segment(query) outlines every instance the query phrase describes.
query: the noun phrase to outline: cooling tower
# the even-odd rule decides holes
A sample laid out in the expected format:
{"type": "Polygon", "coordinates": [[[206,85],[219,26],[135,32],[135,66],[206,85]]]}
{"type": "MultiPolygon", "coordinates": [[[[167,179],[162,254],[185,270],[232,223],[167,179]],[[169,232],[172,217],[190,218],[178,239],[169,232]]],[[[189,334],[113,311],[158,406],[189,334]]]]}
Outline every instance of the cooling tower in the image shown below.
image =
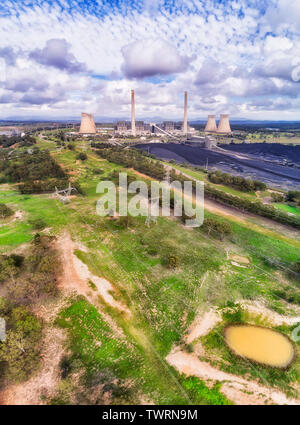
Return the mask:
{"type": "Polygon", "coordinates": [[[96,134],[96,128],[93,115],[91,114],[86,113],[82,113],[81,116],[81,123],[79,131],[80,134],[96,134]]]}
{"type": "Polygon", "coordinates": [[[185,91],[184,94],[184,116],[183,129],[183,133],[186,134],[188,133],[188,129],[187,116],[187,91],[185,91]]]}
{"type": "Polygon", "coordinates": [[[227,114],[222,114],[220,118],[219,126],[218,127],[217,132],[220,133],[232,133],[229,121],[229,115],[227,114]]]}
{"type": "Polygon", "coordinates": [[[136,136],[135,116],[135,95],[134,90],[131,90],[131,127],[132,135],[135,136],[136,136]]]}
{"type": "Polygon", "coordinates": [[[216,132],[217,130],[216,120],[215,115],[208,115],[208,120],[204,131],[207,132],[216,132]]]}

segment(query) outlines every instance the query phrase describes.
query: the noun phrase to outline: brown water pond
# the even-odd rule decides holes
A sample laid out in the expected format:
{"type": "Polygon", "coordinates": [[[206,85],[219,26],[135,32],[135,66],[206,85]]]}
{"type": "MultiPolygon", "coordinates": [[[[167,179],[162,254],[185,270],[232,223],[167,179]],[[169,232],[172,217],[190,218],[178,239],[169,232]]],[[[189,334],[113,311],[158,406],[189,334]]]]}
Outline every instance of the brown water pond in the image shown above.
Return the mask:
{"type": "Polygon", "coordinates": [[[238,355],[259,363],[274,367],[285,368],[289,366],[293,360],[295,353],[293,343],[285,335],[271,329],[258,326],[248,325],[229,325],[224,331],[225,339],[228,345],[234,353],[238,355]]]}

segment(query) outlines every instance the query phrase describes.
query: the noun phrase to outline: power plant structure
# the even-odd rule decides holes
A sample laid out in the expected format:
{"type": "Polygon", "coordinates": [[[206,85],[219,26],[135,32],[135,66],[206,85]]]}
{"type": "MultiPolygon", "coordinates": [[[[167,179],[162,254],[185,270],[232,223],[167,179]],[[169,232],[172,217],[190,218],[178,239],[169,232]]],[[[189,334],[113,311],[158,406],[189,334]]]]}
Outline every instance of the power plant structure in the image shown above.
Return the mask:
{"type": "Polygon", "coordinates": [[[222,114],[220,118],[220,120],[217,131],[219,133],[227,134],[232,132],[231,129],[229,119],[229,115],[227,114],[222,114]]]}
{"type": "Polygon", "coordinates": [[[182,128],[183,132],[183,133],[187,135],[188,131],[187,114],[187,91],[185,91],[184,94],[184,115],[183,130],[182,128]]]}
{"type": "Polygon", "coordinates": [[[81,116],[81,123],[79,131],[80,134],[96,134],[96,128],[93,115],[88,113],[82,113],[81,116]]]}
{"type": "Polygon", "coordinates": [[[232,133],[231,126],[230,128],[229,115],[227,114],[221,114],[219,124],[217,128],[216,120],[216,116],[214,115],[208,115],[208,120],[204,131],[208,133],[217,133],[228,134],[232,133]]]}
{"type": "Polygon", "coordinates": [[[208,115],[208,120],[204,131],[207,132],[215,132],[217,131],[216,116],[214,115],[208,115]]]}
{"type": "Polygon", "coordinates": [[[135,117],[135,94],[134,90],[131,90],[131,131],[133,136],[136,136],[136,132],[135,117]]]}
{"type": "Polygon", "coordinates": [[[131,89],[131,122],[127,121],[118,121],[115,127],[116,133],[120,135],[126,135],[136,137],[136,136],[149,135],[154,134],[162,137],[167,135],[172,137],[183,136],[187,137],[188,133],[192,132],[194,130],[189,127],[187,118],[188,112],[188,105],[187,100],[188,94],[185,90],[184,95],[184,118],[183,122],[178,122],[166,121],[158,124],[150,123],[146,123],[143,121],[136,121],[135,116],[135,91],[131,89]]]}

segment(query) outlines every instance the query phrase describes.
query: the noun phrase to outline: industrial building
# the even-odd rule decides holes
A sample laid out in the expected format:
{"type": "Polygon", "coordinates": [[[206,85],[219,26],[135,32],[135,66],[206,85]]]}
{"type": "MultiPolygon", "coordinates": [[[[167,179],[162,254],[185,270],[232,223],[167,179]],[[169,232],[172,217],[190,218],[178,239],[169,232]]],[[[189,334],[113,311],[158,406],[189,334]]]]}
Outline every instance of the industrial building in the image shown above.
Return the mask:
{"type": "Polygon", "coordinates": [[[216,116],[214,115],[208,115],[208,119],[204,131],[208,133],[215,133],[228,134],[232,133],[229,120],[229,115],[227,114],[221,114],[220,119],[218,127],[217,128],[216,120],[216,116]]]}
{"type": "Polygon", "coordinates": [[[116,123],[115,129],[116,133],[122,135],[141,136],[146,135],[155,134],[159,136],[168,135],[175,135],[180,136],[184,135],[187,137],[188,133],[193,130],[189,127],[187,119],[188,105],[187,101],[188,97],[188,93],[184,91],[184,119],[182,123],[178,123],[171,121],[165,121],[159,124],[149,123],[151,124],[146,123],[143,121],[136,121],[135,116],[135,94],[134,90],[131,90],[131,122],[125,121],[120,121],[116,123]]]}
{"type": "Polygon", "coordinates": [[[81,116],[81,123],[79,131],[80,134],[86,134],[88,135],[95,134],[97,133],[93,115],[88,113],[82,113],[81,116]]]}
{"type": "Polygon", "coordinates": [[[205,128],[205,132],[215,132],[217,131],[216,116],[214,115],[208,115],[208,120],[205,128]]]}
{"type": "Polygon", "coordinates": [[[217,132],[220,133],[227,134],[232,132],[231,129],[229,119],[229,115],[227,114],[222,114],[220,118],[219,126],[218,127],[217,132]]]}

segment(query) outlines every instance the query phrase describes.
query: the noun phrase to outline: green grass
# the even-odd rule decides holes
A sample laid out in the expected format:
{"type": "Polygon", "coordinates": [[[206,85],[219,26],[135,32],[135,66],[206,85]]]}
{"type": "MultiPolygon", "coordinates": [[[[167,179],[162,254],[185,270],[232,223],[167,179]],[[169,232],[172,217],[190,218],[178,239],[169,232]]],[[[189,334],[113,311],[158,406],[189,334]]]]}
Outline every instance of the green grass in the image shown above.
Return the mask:
{"type": "Polygon", "coordinates": [[[290,206],[286,204],[276,203],[274,203],[273,206],[277,208],[286,212],[291,213],[296,215],[300,215],[300,208],[294,207],[295,206],[290,206]]]}
{"type": "MultiPolygon", "coordinates": [[[[258,380],[263,385],[267,384],[272,387],[277,387],[284,391],[288,396],[297,397],[298,393],[290,383],[299,384],[300,380],[299,365],[300,367],[299,354],[299,343],[295,345],[296,355],[295,360],[289,368],[285,370],[270,367],[251,362],[246,359],[241,358],[235,355],[228,347],[224,340],[223,333],[224,328],[229,324],[236,323],[250,323],[260,325],[265,325],[260,316],[250,316],[246,311],[241,310],[239,306],[235,306],[230,313],[223,314],[223,322],[216,327],[207,335],[201,339],[205,348],[210,354],[214,356],[214,360],[213,364],[226,372],[242,376],[247,376],[254,380],[258,380]]],[[[284,333],[290,337],[292,331],[295,327],[282,326],[273,328],[284,333]]]]}
{"type": "MultiPolygon", "coordinates": [[[[199,379],[180,375],[166,363],[165,358],[174,345],[182,344],[184,335],[199,309],[211,306],[219,306],[238,299],[254,299],[262,297],[270,303],[277,301],[272,292],[277,283],[275,269],[265,258],[274,259],[289,266],[299,259],[300,251],[293,245],[279,238],[252,229],[250,221],[245,224],[239,224],[226,219],[233,229],[233,235],[223,241],[207,236],[202,229],[185,229],[178,219],[158,218],[157,225],[145,226],[145,218],[135,218],[129,228],[122,228],[112,219],[98,217],[95,212],[96,186],[99,180],[122,168],[101,159],[88,149],[88,161],[76,163],[76,152],[65,150],[53,153],[60,164],[70,172],[71,178],[79,182],[86,195],[73,198],[70,204],[64,205],[47,195],[21,195],[10,185],[3,185],[0,195],[0,202],[6,202],[15,210],[22,210],[24,219],[0,226],[0,243],[4,252],[31,240],[35,232],[29,223],[31,219],[41,218],[54,235],[66,229],[74,239],[81,241],[87,248],[88,252],[78,250],[74,253],[87,265],[93,274],[108,279],[116,289],[116,297],[131,310],[130,319],[102,302],[97,308],[83,299],[72,300],[59,314],[57,324],[67,330],[69,336],[68,345],[73,360],[79,359],[87,378],[96,373],[107,370],[123,382],[131,382],[135,394],[144,394],[147,400],[163,404],[228,404],[227,400],[220,394],[218,385],[210,389],[199,379]],[[247,256],[252,262],[246,269],[240,269],[232,265],[227,255],[232,252],[247,256]],[[178,257],[178,266],[175,270],[166,268],[165,261],[170,254],[178,257]],[[99,167],[105,172],[98,176],[92,171],[99,167]],[[120,329],[121,333],[116,334],[114,327],[120,329]]],[[[218,217],[207,212],[206,217],[218,217]]],[[[92,293],[95,287],[90,283],[92,293]]]]}

